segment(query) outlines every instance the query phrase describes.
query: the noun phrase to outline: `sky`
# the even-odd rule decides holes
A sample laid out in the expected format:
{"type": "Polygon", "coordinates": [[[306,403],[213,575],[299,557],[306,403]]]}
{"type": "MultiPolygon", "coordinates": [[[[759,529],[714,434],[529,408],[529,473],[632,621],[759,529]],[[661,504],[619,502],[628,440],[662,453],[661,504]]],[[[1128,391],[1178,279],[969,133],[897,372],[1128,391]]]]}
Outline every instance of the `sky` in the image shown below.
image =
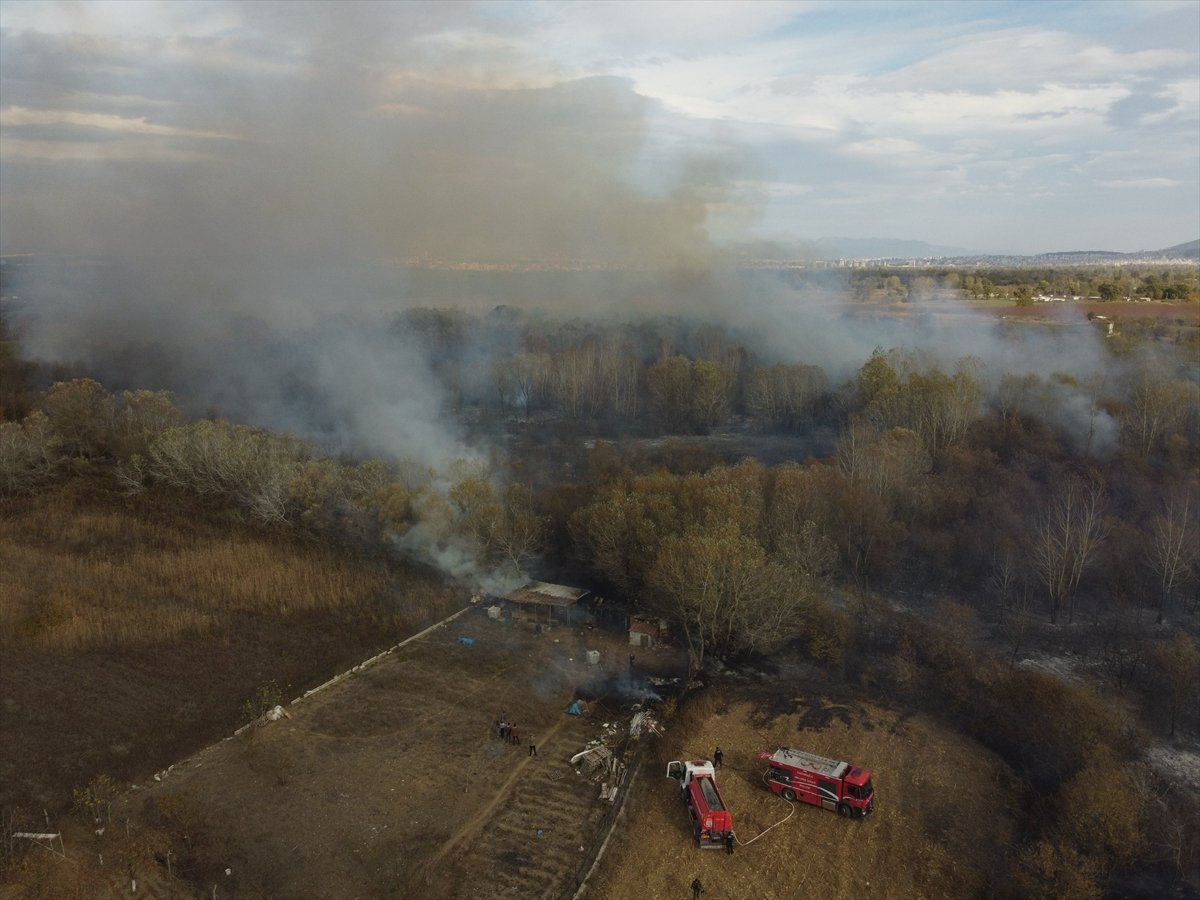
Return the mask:
{"type": "Polygon", "coordinates": [[[183,254],[236,267],[248,255],[353,259],[588,259],[640,264],[666,258],[687,264],[731,244],[765,243],[769,252],[788,253],[824,237],[911,239],[988,253],[1157,249],[1200,238],[1200,2],[697,2],[277,3],[1,1],[0,6],[0,252],[183,254]]]}

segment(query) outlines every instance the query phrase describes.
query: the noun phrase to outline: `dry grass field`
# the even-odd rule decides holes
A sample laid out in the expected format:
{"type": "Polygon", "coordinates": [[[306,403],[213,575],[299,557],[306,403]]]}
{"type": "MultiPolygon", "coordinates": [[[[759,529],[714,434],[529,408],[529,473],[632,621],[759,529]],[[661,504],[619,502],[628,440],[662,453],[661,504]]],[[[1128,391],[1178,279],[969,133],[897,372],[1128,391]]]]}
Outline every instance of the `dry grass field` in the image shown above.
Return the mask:
{"type": "MultiPolygon", "coordinates": [[[[114,833],[98,836],[79,831],[69,841],[67,862],[41,853],[11,897],[39,896],[30,883],[38,878],[60,897],[131,896],[180,897],[194,896],[308,898],[389,897],[420,898],[563,897],[573,892],[576,874],[608,805],[598,800],[598,786],[576,772],[567,760],[618,716],[618,710],[600,703],[584,718],[562,712],[579,687],[598,684],[625,664],[624,636],[556,628],[543,635],[491,621],[474,610],[289,708],[290,717],[246,731],[177,764],[170,773],[122,796],[113,806],[114,833]],[[536,739],[537,755],[495,739],[490,725],[501,710],[536,739]],[[601,649],[602,666],[586,666],[584,649],[601,649]],[[173,852],[173,873],[187,880],[165,877],[166,850],[173,852]],[[136,896],[128,888],[133,877],[143,885],[136,896]],[[476,639],[469,647],[457,641],[464,635],[476,639]]],[[[665,667],[674,657],[664,653],[652,658],[665,667]]]]}
{"type": "Polygon", "coordinates": [[[739,845],[733,855],[696,849],[676,783],[665,777],[665,766],[643,768],[624,822],[586,896],[591,900],[672,900],[689,897],[692,879],[699,877],[705,889],[704,900],[789,900],[793,898],[949,898],[987,896],[989,880],[1003,870],[1003,853],[1013,843],[1018,787],[1006,764],[984,748],[924,715],[908,715],[850,698],[832,700],[818,690],[754,685],[724,692],[724,702],[701,698],[665,739],[666,758],[710,757],[715,746],[722,746],[726,762],[717,779],[732,815],[739,845]],[[847,820],[815,807],[789,804],[766,789],[761,780],[764,767],[753,755],[783,745],[849,761],[872,770],[877,792],[876,813],[864,820],[847,820]]]}
{"type": "MultiPolygon", "coordinates": [[[[67,835],[68,860],[37,851],[0,890],[0,898],[131,898],[259,897],[300,898],[562,898],[571,896],[607,810],[596,787],[567,764],[568,757],[620,716],[612,705],[600,705],[585,719],[563,715],[564,704],[621,671],[627,650],[622,635],[560,628],[543,635],[489,620],[476,609],[391,653],[372,665],[287,708],[290,716],[215,744],[119,797],[103,836],[77,826],[67,835]],[[489,726],[501,710],[537,738],[538,756],[496,740],[489,726]],[[584,649],[601,649],[604,673],[583,664],[584,649]]],[[[805,668],[791,667],[775,677],[733,682],[694,693],[650,745],[611,843],[584,896],[598,900],[669,900],[689,897],[692,878],[699,877],[712,898],[949,898],[987,896],[994,879],[1004,878],[1018,837],[1020,782],[997,756],[929,715],[882,706],[805,668]],[[764,788],[755,754],[783,744],[871,768],[878,793],[875,814],[850,822],[814,807],[790,805],[764,788]],[[667,759],[708,757],[719,743],[727,763],[718,776],[741,844],[732,856],[695,849],[677,785],[663,775],[667,759]]],[[[639,664],[670,672],[678,662],[665,652],[639,656],[639,664]]]]}
{"type": "Polygon", "coordinates": [[[246,524],[230,511],[206,506],[191,498],[162,495],[129,497],[92,480],[76,479],[33,496],[8,500],[0,512],[0,809],[59,813],[70,803],[72,790],[105,773],[121,783],[139,779],[233,730],[242,720],[242,705],[265,686],[298,693],[447,613],[459,600],[429,576],[246,524]]]}

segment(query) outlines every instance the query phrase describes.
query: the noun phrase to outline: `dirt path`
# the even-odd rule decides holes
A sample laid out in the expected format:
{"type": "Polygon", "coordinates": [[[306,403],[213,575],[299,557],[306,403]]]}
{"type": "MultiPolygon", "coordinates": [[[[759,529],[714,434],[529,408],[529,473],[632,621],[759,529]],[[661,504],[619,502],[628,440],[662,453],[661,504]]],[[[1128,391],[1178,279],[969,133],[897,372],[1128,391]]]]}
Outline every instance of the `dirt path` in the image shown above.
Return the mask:
{"type": "Polygon", "coordinates": [[[598,801],[599,786],[578,774],[568,761],[593,733],[596,723],[564,716],[555,727],[546,731],[538,740],[538,757],[525,759],[527,765],[521,778],[513,782],[485,824],[458,846],[456,855],[446,858],[439,876],[451,879],[455,887],[446,894],[458,900],[488,900],[518,896],[554,900],[571,894],[579,868],[585,863],[584,853],[609,805],[598,801]]]}
{"type": "MultiPolygon", "coordinates": [[[[429,871],[436,870],[439,864],[456,845],[477,832],[491,818],[502,801],[506,799],[513,784],[520,778],[531,763],[539,758],[526,755],[499,786],[490,802],[448,839],[428,862],[429,871]]],[[[540,744],[549,745],[551,741],[562,729],[566,720],[560,720],[538,740],[540,744]]]]}

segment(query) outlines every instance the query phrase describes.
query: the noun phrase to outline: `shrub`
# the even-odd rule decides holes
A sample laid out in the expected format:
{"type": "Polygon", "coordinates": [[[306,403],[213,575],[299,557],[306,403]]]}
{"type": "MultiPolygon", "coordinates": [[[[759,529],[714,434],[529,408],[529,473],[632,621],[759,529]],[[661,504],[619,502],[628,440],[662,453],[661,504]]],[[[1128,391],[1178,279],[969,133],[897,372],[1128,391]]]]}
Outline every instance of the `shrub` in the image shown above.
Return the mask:
{"type": "Polygon", "coordinates": [[[260,685],[253,696],[243,703],[242,710],[243,718],[251,722],[256,721],[272,709],[282,704],[282,691],[274,679],[260,685]]]}
{"type": "Polygon", "coordinates": [[[96,776],[83,787],[76,787],[73,792],[73,800],[76,810],[88,816],[98,825],[108,824],[112,801],[118,796],[118,789],[114,781],[105,773],[96,776]]]}

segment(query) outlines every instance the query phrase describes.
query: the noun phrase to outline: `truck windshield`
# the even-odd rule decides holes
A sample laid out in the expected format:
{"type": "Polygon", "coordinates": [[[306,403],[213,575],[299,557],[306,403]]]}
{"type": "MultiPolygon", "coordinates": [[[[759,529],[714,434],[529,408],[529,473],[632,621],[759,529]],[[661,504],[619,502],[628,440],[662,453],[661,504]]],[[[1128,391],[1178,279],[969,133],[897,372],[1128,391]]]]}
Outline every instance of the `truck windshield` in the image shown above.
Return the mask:
{"type": "Polygon", "coordinates": [[[861,799],[869,799],[873,793],[873,786],[872,782],[869,778],[866,783],[859,789],[861,799]]]}

